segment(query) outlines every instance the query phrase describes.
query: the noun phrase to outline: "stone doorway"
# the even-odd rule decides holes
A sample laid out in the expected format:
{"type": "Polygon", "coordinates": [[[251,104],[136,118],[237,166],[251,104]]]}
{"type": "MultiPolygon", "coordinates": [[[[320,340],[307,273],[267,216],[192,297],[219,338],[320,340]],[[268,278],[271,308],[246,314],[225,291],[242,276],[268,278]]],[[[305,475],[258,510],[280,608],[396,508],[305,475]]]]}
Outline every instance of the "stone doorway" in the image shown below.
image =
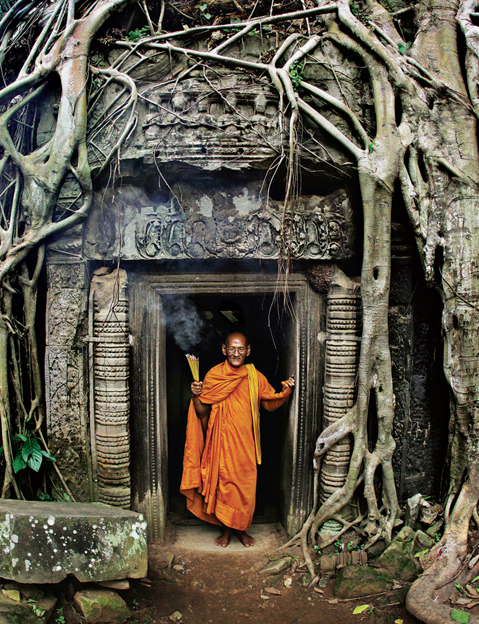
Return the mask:
{"type": "MultiPolygon", "coordinates": [[[[166,340],[168,439],[169,521],[182,524],[192,518],[186,508],[186,500],[179,492],[182,469],[182,457],[185,438],[186,416],[190,398],[191,374],[183,353],[189,350],[188,336],[183,334],[189,320],[194,325],[196,319],[201,340],[198,347],[191,350],[200,355],[201,377],[213,366],[224,360],[221,350],[221,345],[227,335],[234,331],[242,331],[248,336],[252,346],[252,353],[249,359],[264,374],[278,392],[281,388],[281,380],[287,378],[294,370],[290,345],[295,343],[293,310],[289,308],[284,295],[271,293],[253,294],[243,293],[239,295],[191,295],[186,301],[180,296],[163,296],[163,301],[167,319],[166,340]]],[[[257,500],[254,523],[263,523],[281,521],[281,484],[277,477],[282,471],[282,442],[290,416],[288,404],[272,414],[263,409],[261,416],[261,433],[263,461],[258,468],[257,500]]],[[[289,307],[294,308],[294,293],[289,307]]]]}
{"type": "Polygon", "coordinates": [[[129,273],[129,297],[132,338],[131,403],[132,494],[133,508],[145,514],[149,524],[150,540],[158,541],[163,538],[169,511],[172,521],[184,518],[183,502],[177,494],[181,472],[182,449],[191,376],[181,348],[174,342],[174,331],[178,323],[169,317],[177,303],[187,299],[208,320],[205,340],[212,344],[200,352],[201,375],[222,359],[220,348],[223,337],[217,333],[235,329],[235,319],[250,336],[253,346],[252,360],[278,389],[285,374],[295,372],[298,383],[294,397],[282,413],[268,414],[262,419],[264,464],[258,475],[257,521],[281,520],[289,535],[298,530],[310,510],[312,477],[311,465],[314,442],[320,428],[321,391],[323,370],[321,344],[318,340],[324,316],[323,301],[310,287],[303,275],[291,276],[286,283],[278,284],[276,276],[241,274],[228,275],[206,274],[148,276],[129,273]],[[285,295],[292,306],[288,312],[283,305],[285,295]],[[276,294],[279,313],[271,305],[276,294]],[[267,323],[272,325],[276,349],[267,323]]]}

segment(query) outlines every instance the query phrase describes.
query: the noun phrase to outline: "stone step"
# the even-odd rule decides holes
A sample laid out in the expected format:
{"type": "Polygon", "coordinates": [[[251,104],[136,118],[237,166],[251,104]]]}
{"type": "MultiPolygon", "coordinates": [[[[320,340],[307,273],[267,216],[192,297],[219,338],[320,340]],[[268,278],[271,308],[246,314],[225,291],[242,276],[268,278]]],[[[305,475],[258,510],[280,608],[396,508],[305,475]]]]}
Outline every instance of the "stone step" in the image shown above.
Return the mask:
{"type": "Polygon", "coordinates": [[[0,500],[0,577],[22,583],[56,583],[64,579],[70,573],[82,582],[115,580],[129,578],[141,578],[147,576],[147,525],[141,514],[99,503],[38,502],[34,501],[0,500]]]}

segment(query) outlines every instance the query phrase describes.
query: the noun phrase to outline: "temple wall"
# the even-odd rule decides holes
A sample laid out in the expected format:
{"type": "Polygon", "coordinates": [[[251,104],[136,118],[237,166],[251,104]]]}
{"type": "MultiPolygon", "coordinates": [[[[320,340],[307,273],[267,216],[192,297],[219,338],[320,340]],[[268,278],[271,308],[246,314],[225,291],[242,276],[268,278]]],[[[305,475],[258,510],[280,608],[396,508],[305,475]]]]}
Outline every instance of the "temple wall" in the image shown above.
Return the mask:
{"type": "MultiPolygon", "coordinates": [[[[361,271],[360,204],[355,174],[343,154],[306,121],[304,146],[315,168],[301,172],[303,188],[293,211],[284,211],[284,171],[273,181],[266,176],[284,146],[280,128],[277,97],[271,88],[237,71],[217,69],[209,87],[195,69],[179,86],[162,79],[176,61],[159,56],[157,60],[132,71],[142,95],[138,105],[139,120],[118,162],[118,180],[112,186],[108,178],[98,182],[91,212],[86,222],[52,241],[48,248],[48,290],[46,316],[46,369],[48,434],[50,446],[67,481],[78,500],[94,499],[128,507],[130,496],[129,419],[132,393],[149,416],[139,429],[151,461],[164,461],[165,435],[149,411],[158,409],[153,381],[159,379],[160,355],[149,347],[147,332],[160,290],[178,275],[171,288],[181,290],[184,275],[236,276],[260,275],[273,288],[268,280],[277,273],[278,257],[287,255],[293,263],[291,276],[304,299],[303,322],[295,348],[302,367],[298,372],[313,390],[314,400],[305,388],[298,414],[314,408],[305,434],[299,421],[290,432],[290,471],[296,490],[288,494],[290,527],[296,527],[298,520],[291,517],[291,509],[306,513],[309,482],[299,483],[293,466],[309,461],[305,448],[321,430],[324,377],[333,393],[342,387],[330,359],[347,357],[347,384],[354,383],[353,361],[358,355],[347,344],[325,359],[326,343],[317,328],[327,322],[327,293],[310,276],[336,266],[353,278],[361,271]],[[105,304],[98,301],[100,277],[125,272],[120,291],[105,304]],[[132,361],[136,369],[131,382],[128,369],[132,361]],[[141,397],[130,385],[143,386],[141,397]],[[133,287],[125,281],[135,275],[133,287]]],[[[404,259],[393,262],[390,319],[394,388],[397,400],[394,434],[397,444],[394,467],[400,499],[419,491],[426,496],[438,489],[444,449],[447,403],[434,387],[441,384],[441,362],[436,350],[437,324],[417,266],[408,251],[404,259]]],[[[351,66],[351,105],[363,111],[372,97],[369,88],[351,66]]],[[[151,484],[150,498],[163,509],[162,488],[164,469],[153,466],[142,482],[151,484]]],[[[39,144],[49,139],[52,123],[48,106],[38,128],[39,144]]],[[[109,152],[107,128],[95,135],[96,154],[109,152]]],[[[58,205],[70,206],[75,195],[74,181],[67,184],[58,205]]],[[[164,529],[164,516],[144,510],[159,535],[164,529]]],[[[106,107],[117,95],[112,87],[98,104],[106,107]]],[[[306,77],[319,85],[332,77],[320,73],[306,77]]],[[[352,133],[345,122],[334,118],[345,134],[352,133]]],[[[275,45],[266,38],[262,45],[273,50],[275,45]]],[[[227,293],[233,278],[220,287],[227,293]]],[[[246,46],[260,45],[252,36],[246,46]]],[[[143,504],[133,492],[134,505],[143,504]]],[[[353,333],[360,340],[360,331],[355,325],[353,333]]],[[[92,113],[90,123],[94,124],[98,110],[92,113]]],[[[350,397],[337,408],[346,409],[350,397]]]]}

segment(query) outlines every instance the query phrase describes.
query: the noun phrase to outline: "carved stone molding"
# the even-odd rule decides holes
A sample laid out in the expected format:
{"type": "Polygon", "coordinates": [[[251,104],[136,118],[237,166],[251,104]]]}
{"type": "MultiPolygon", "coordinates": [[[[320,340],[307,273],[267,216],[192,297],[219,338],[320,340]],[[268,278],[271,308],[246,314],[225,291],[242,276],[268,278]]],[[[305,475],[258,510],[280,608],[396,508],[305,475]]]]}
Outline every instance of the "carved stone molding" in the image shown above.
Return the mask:
{"type": "Polygon", "coordinates": [[[138,157],[143,151],[145,164],[154,161],[159,163],[182,162],[209,170],[215,170],[221,167],[235,169],[268,166],[281,150],[283,138],[280,129],[277,94],[269,85],[262,83],[253,84],[248,76],[228,70],[218,70],[209,76],[209,86],[200,72],[200,79],[192,77],[179,84],[152,85],[143,94],[143,99],[148,105],[148,110],[142,110],[141,123],[135,133],[136,141],[122,154],[123,158],[138,157]]]}
{"type": "MultiPolygon", "coordinates": [[[[327,316],[324,395],[323,406],[323,422],[325,428],[342,418],[353,405],[356,398],[356,378],[360,347],[359,337],[361,318],[361,302],[358,283],[348,279],[343,275],[343,279],[332,281],[327,298],[327,316]]],[[[348,472],[352,448],[351,436],[347,436],[331,447],[323,459],[320,478],[320,503],[324,503],[336,490],[345,484],[348,472]]],[[[328,521],[323,525],[322,533],[336,533],[343,527],[337,521],[328,521]]],[[[348,515],[349,509],[344,509],[342,515],[348,515]]]]}
{"type": "Polygon", "coordinates": [[[94,471],[97,481],[97,497],[100,502],[129,509],[131,496],[130,481],[130,445],[129,422],[130,407],[129,394],[129,352],[128,301],[126,295],[126,271],[119,269],[107,274],[104,268],[95,272],[91,285],[92,317],[91,353],[93,360],[93,376],[90,380],[93,403],[92,454],[94,471]]]}
{"type": "Polygon", "coordinates": [[[136,247],[141,257],[149,259],[170,259],[243,258],[276,259],[280,252],[282,230],[287,241],[285,247],[292,258],[310,260],[329,260],[349,257],[352,253],[354,238],[354,229],[352,225],[352,210],[349,195],[343,190],[339,190],[324,198],[315,196],[299,199],[295,212],[284,216],[282,202],[271,201],[268,206],[253,210],[246,217],[216,214],[209,216],[192,212],[181,212],[165,207],[138,223],[135,235],[136,247]]]}

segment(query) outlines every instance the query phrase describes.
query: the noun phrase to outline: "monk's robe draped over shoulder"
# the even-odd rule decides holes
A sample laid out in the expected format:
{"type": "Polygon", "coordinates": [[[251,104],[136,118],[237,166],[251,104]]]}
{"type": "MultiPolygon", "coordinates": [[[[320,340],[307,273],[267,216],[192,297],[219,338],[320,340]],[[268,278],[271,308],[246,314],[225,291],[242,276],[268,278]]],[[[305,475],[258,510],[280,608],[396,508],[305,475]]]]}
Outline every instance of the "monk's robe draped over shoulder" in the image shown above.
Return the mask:
{"type": "MultiPolygon", "coordinates": [[[[250,392],[247,366],[233,368],[226,361],[210,369],[205,377],[200,402],[212,405],[205,440],[200,419],[197,415],[192,400],[189,407],[182,480],[180,490],[187,498],[187,508],[198,517],[211,523],[243,531],[250,527],[255,506],[256,486],[256,467],[257,453],[255,449],[250,392]]],[[[257,375],[257,408],[262,403],[267,410],[273,411],[283,404],[291,392],[289,385],[280,393],[276,393],[263,374],[253,368],[252,373],[257,375]]]]}

